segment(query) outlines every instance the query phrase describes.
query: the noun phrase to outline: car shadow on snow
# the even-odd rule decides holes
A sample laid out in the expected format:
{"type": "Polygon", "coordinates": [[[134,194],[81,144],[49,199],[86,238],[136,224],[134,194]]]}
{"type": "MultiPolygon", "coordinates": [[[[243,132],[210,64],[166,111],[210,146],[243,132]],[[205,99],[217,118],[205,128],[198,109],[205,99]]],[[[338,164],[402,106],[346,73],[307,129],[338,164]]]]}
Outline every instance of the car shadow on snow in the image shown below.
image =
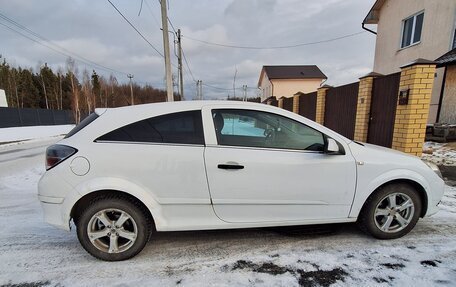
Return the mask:
{"type": "MultiPolygon", "coordinates": [[[[153,241],[161,250],[166,249],[169,253],[165,256],[171,256],[192,258],[191,262],[174,265],[167,265],[164,271],[167,276],[177,276],[176,285],[185,284],[185,280],[180,277],[197,270],[193,267],[200,264],[207,265],[213,264],[211,268],[215,268],[224,273],[246,272],[253,274],[258,273],[276,276],[287,274],[293,276],[299,286],[329,286],[338,282],[344,282],[349,274],[349,270],[345,270],[344,267],[322,268],[316,263],[300,260],[290,265],[283,265],[273,261],[283,256],[283,252],[288,252],[290,247],[286,244],[295,242],[297,244],[304,240],[313,240],[322,241],[326,238],[334,236],[346,236],[350,234],[355,237],[369,237],[357,229],[356,224],[330,224],[326,225],[316,225],[243,229],[195,231],[156,233],[148,247],[152,249],[153,241]],[[260,258],[248,260],[243,258],[249,257],[250,252],[257,253],[251,249],[257,249],[261,255],[262,251],[271,260],[260,258]],[[223,263],[224,259],[234,255],[234,263],[223,263]],[[302,268],[307,265],[310,269],[302,268]],[[222,262],[220,266],[216,262],[222,262]],[[175,251],[167,248],[177,249],[175,251]]],[[[153,251],[147,248],[146,254],[153,251]]]]}
{"type": "Polygon", "coordinates": [[[355,223],[342,223],[338,224],[311,225],[295,226],[272,227],[258,228],[229,229],[211,230],[189,231],[157,232],[151,237],[151,242],[162,243],[167,243],[179,241],[185,242],[200,241],[210,241],[219,240],[223,241],[240,240],[248,242],[250,239],[265,238],[281,240],[281,239],[296,238],[300,240],[321,238],[325,238],[331,236],[343,234],[350,235],[357,237],[361,237],[370,238],[370,237],[358,229],[355,223]]]}

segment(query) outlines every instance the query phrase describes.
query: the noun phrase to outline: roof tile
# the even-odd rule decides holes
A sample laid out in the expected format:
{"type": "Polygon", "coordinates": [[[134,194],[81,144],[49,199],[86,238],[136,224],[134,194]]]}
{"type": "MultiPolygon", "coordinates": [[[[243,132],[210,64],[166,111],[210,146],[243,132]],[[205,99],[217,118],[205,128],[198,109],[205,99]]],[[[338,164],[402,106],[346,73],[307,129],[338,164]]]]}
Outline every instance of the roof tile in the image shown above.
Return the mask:
{"type": "Polygon", "coordinates": [[[315,65],[300,65],[286,66],[280,65],[282,66],[263,66],[264,69],[269,79],[316,79],[327,79],[326,75],[315,65]]]}

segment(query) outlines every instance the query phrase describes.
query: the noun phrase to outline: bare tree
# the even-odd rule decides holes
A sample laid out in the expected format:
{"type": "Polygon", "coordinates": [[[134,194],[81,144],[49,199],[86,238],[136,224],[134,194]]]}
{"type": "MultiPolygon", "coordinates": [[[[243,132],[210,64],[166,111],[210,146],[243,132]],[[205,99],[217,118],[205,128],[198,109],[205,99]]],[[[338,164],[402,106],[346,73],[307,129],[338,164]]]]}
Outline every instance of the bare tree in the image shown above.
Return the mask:
{"type": "Polygon", "coordinates": [[[116,86],[117,88],[118,82],[116,78],[112,73],[109,78],[109,84],[111,89],[110,98],[111,96],[111,101],[110,106],[113,107],[115,106],[115,95],[114,90],[116,86]]]}
{"type": "Polygon", "coordinates": [[[14,88],[17,105],[17,109],[18,108],[20,107],[18,94],[18,90],[17,86],[16,77],[17,72],[16,69],[13,69],[11,74],[12,76],[12,80],[13,84],[12,82],[14,88]]]}
{"type": "Polygon", "coordinates": [[[57,71],[57,75],[59,80],[59,91],[57,101],[58,104],[57,105],[59,109],[63,109],[63,98],[62,81],[63,70],[60,66],[57,71]]]}
{"type": "Polygon", "coordinates": [[[76,77],[75,76],[78,72],[75,63],[74,59],[70,58],[68,58],[66,62],[67,70],[67,72],[70,77],[71,86],[72,92],[72,102],[73,112],[76,123],[80,123],[80,117],[79,98],[79,92],[76,81],[77,81],[76,77]]]}
{"type": "Polygon", "coordinates": [[[84,68],[82,75],[82,94],[85,100],[87,108],[87,113],[89,114],[92,110],[93,105],[92,96],[92,92],[90,80],[89,73],[86,68],[85,70],[84,68]]]}
{"type": "Polygon", "coordinates": [[[46,84],[44,80],[44,76],[43,73],[47,67],[47,62],[46,64],[45,62],[44,67],[40,65],[40,74],[41,84],[42,86],[45,99],[46,109],[49,109],[49,103],[47,95],[46,84]]]}

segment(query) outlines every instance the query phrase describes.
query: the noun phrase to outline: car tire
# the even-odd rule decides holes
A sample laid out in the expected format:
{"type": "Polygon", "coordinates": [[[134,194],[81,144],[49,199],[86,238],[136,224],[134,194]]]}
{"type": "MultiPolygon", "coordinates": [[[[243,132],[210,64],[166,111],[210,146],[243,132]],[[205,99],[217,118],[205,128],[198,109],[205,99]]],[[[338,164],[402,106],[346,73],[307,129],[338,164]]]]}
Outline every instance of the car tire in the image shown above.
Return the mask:
{"type": "Polygon", "coordinates": [[[153,225],[152,220],[143,206],[136,201],[128,197],[118,195],[95,197],[80,214],[76,222],[78,239],[85,250],[93,256],[99,259],[107,261],[119,261],[131,258],[138,254],[145,246],[148,241],[153,229],[153,225]]]}
{"type": "Polygon", "coordinates": [[[375,192],[368,198],[363,207],[358,218],[358,224],[363,231],[379,239],[393,239],[401,237],[410,232],[416,224],[421,214],[422,208],[422,201],[417,191],[410,185],[403,183],[385,185],[375,192]]]}

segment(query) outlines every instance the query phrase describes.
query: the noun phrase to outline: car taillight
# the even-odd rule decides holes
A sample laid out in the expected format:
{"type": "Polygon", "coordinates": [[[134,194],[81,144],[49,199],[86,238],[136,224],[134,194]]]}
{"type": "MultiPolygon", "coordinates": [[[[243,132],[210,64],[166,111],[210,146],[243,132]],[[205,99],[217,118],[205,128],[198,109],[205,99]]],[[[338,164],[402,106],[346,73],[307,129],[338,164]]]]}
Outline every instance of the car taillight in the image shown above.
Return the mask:
{"type": "Polygon", "coordinates": [[[58,145],[53,145],[47,148],[46,153],[46,170],[48,170],[52,168],[71,156],[77,152],[77,149],[68,146],[62,145],[60,145],[56,144],[58,145]]]}

